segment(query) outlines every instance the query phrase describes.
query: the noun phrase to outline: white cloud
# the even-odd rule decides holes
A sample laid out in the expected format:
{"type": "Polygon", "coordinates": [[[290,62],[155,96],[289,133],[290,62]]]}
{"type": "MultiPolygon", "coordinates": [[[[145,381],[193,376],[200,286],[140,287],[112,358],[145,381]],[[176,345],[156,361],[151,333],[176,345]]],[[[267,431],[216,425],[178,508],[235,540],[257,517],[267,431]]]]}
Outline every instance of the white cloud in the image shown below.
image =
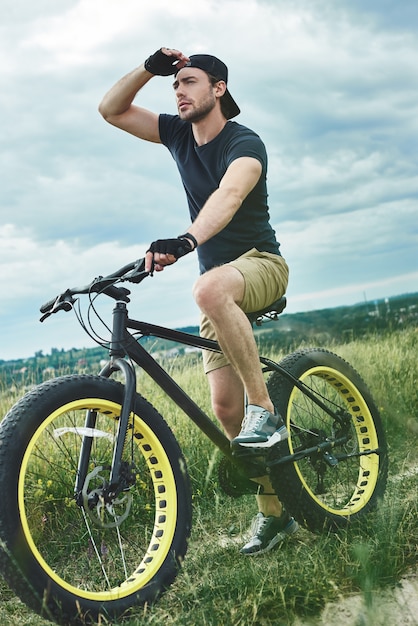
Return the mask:
{"type": "MultiPolygon", "coordinates": [[[[3,301],[2,328],[13,328],[13,338],[23,335],[20,349],[6,335],[2,341],[3,353],[45,347],[52,341],[58,346],[63,326],[55,318],[40,330],[36,322],[38,305],[66,286],[89,280],[95,272],[105,273],[141,254],[152,238],[179,233],[188,223],[184,192],[170,155],[160,146],[145,144],[105,124],[96,108],[107,88],[161,45],[175,46],[187,52],[213,52],[229,63],[231,91],[243,110],[238,121],[253,128],[264,138],[269,154],[269,199],[273,222],[291,267],[289,307],[315,307],[315,293],[327,298],[328,305],[343,303],[369,284],[373,290],[408,291],[408,284],[415,285],[418,172],[416,145],[418,89],[416,74],[418,59],[416,3],[404,0],[401,12],[396,1],[348,0],[335,4],[334,0],[186,0],[179,6],[167,0],[156,0],[146,7],[136,0],[40,0],[34,5],[22,0],[5,0],[0,31],[2,144],[0,151],[2,194],[0,201],[0,287],[3,301]]],[[[189,290],[196,274],[196,259],[192,255],[140,288],[136,297],[147,297],[147,318],[181,325],[197,318],[189,290]],[[169,316],[161,305],[161,293],[169,294],[169,316]]],[[[156,77],[141,93],[141,103],[153,110],[175,112],[170,81],[156,77]]]]}
{"type": "Polygon", "coordinates": [[[146,13],[140,3],[128,3],[128,10],[121,10],[121,3],[109,1],[105,4],[99,0],[81,0],[69,8],[66,12],[50,16],[44,15],[33,22],[31,30],[26,38],[22,42],[22,48],[27,51],[36,50],[45,53],[43,69],[47,71],[64,70],[68,67],[85,66],[100,60],[99,50],[101,46],[105,44],[109,45],[114,39],[132,28],[134,22],[139,22],[140,15],[142,24],[146,23],[146,13]]]}
{"type": "MultiPolygon", "coordinates": [[[[29,232],[20,232],[12,225],[0,226],[0,246],[7,261],[7,271],[0,271],[0,292],[2,296],[2,307],[0,313],[0,326],[8,332],[3,332],[0,359],[24,358],[43,348],[46,353],[52,347],[59,349],[94,345],[72,316],[60,313],[50,318],[41,326],[39,309],[41,305],[57,296],[68,288],[86,285],[98,275],[106,275],[144,255],[147,244],[128,247],[111,240],[92,246],[86,246],[76,240],[69,242],[59,240],[47,246],[33,239],[29,232]]],[[[174,327],[198,324],[199,316],[191,295],[191,287],[197,275],[196,256],[189,255],[175,266],[155,275],[139,285],[125,285],[132,291],[130,309],[131,317],[174,327]]],[[[98,308],[109,323],[113,302],[101,297],[98,308]]],[[[100,321],[92,314],[93,326],[105,340],[109,338],[100,321]]],[[[88,304],[88,296],[81,296],[82,311],[86,315],[88,304]]]]}
{"type": "Polygon", "coordinates": [[[0,272],[0,291],[3,295],[2,300],[6,307],[16,299],[30,298],[35,294],[39,297],[49,298],[54,296],[54,291],[63,290],[84,277],[86,283],[97,273],[105,273],[117,269],[110,260],[121,257],[121,265],[130,260],[134,260],[138,254],[138,247],[126,248],[122,250],[117,243],[109,241],[91,247],[78,245],[76,240],[71,242],[58,240],[47,246],[36,240],[30,231],[22,232],[10,223],[0,227],[0,247],[7,262],[7,272],[0,272]]]}

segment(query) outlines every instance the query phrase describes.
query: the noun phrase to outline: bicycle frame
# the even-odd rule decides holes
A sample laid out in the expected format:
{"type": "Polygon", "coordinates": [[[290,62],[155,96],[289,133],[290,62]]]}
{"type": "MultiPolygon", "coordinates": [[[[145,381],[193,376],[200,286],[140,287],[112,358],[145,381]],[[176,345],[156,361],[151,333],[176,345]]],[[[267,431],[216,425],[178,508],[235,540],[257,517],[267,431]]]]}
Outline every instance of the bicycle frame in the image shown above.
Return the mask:
{"type": "MultiPolygon", "coordinates": [[[[221,352],[218,342],[189,333],[135,320],[129,318],[126,303],[119,300],[113,310],[113,326],[109,353],[110,359],[99,375],[108,378],[118,370],[123,375],[125,382],[125,392],[112,463],[109,485],[109,497],[113,497],[119,482],[123,449],[130,416],[133,409],[136,386],[136,378],[134,368],[125,360],[126,356],[144,370],[175,403],[214,444],[223,454],[237,465],[241,465],[242,461],[232,454],[229,440],[210,418],[171,377],[129,331],[136,331],[142,336],[151,336],[202,349],[221,352]]],[[[335,420],[342,423],[342,418],[327,406],[307,387],[279,364],[260,355],[260,365],[264,366],[263,371],[277,371],[299,389],[335,420]]],[[[75,489],[76,494],[80,494],[86,477],[91,447],[93,439],[85,435],[82,445],[75,489]]],[[[88,411],[85,424],[89,428],[95,428],[95,411],[88,411]]],[[[274,464],[287,462],[301,458],[301,453],[275,460],[274,464]]],[[[322,445],[323,451],[331,449],[334,443],[325,441],[322,445]]],[[[302,456],[312,451],[304,450],[302,456]]]]}

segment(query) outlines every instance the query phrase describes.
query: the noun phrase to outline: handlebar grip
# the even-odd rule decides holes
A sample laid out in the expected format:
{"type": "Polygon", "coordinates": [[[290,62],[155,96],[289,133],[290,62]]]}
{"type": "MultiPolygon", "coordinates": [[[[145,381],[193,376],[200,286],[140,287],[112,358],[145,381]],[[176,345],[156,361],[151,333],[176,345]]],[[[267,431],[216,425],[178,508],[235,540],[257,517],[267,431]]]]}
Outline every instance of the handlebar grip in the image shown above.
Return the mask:
{"type": "Polygon", "coordinates": [[[40,312],[42,313],[46,313],[50,311],[53,307],[57,299],[58,298],[54,298],[41,306],[40,308],[40,312]]]}
{"type": "Polygon", "coordinates": [[[40,308],[41,313],[48,313],[52,311],[55,312],[53,309],[58,310],[70,311],[74,302],[72,290],[66,290],[66,291],[43,305],[40,308]]]}
{"type": "Polygon", "coordinates": [[[62,296],[58,296],[55,300],[51,300],[40,307],[40,310],[43,314],[40,319],[41,323],[51,315],[61,310],[68,311],[72,310],[72,306],[74,301],[72,298],[61,300],[62,296]]]}
{"type": "Polygon", "coordinates": [[[86,286],[79,288],[68,289],[57,297],[45,303],[40,307],[40,311],[43,315],[42,321],[59,310],[70,311],[75,301],[74,296],[80,294],[99,293],[103,293],[109,296],[115,300],[130,302],[129,296],[131,291],[123,287],[118,287],[113,284],[118,280],[126,280],[137,283],[142,281],[149,273],[144,271],[145,259],[140,259],[130,263],[109,276],[96,278],[93,282],[86,286]]]}

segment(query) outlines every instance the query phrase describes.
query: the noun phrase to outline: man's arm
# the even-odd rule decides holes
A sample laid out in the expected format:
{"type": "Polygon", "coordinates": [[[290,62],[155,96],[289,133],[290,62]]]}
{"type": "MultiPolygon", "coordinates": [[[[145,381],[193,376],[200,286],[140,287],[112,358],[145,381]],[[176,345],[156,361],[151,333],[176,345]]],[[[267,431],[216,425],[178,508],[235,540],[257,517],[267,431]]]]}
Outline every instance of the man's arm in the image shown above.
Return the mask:
{"type": "MultiPolygon", "coordinates": [[[[158,119],[159,115],[132,104],[136,95],[158,71],[152,72],[153,66],[146,62],[122,78],[107,92],[99,106],[99,111],[106,121],[113,125],[142,139],[154,142],[160,143],[158,119]],[[150,70],[145,69],[145,63],[150,70]]],[[[177,67],[183,66],[189,60],[184,54],[177,50],[163,48],[152,56],[163,55],[169,59],[169,63],[178,62],[176,68],[172,65],[172,74],[177,67]]]]}
{"type": "MultiPolygon", "coordinates": [[[[247,196],[256,185],[261,175],[262,169],[261,163],[254,157],[240,157],[232,162],[225,173],[217,190],[214,191],[200,211],[196,219],[188,229],[188,233],[192,235],[199,245],[207,241],[226,227],[240,207],[247,196]]],[[[171,254],[164,254],[147,251],[145,269],[149,272],[152,268],[152,263],[154,259],[154,269],[161,271],[166,266],[176,262],[177,258],[171,254]]],[[[191,241],[193,250],[195,246],[194,241],[191,241]]],[[[183,236],[187,238],[187,233],[183,236]]]]}
{"type": "Polygon", "coordinates": [[[226,171],[217,189],[209,198],[188,230],[200,244],[205,242],[225,228],[232,219],[241,206],[244,200],[256,185],[261,175],[262,169],[261,163],[254,157],[240,157],[232,162],[226,171]]]}
{"type": "Polygon", "coordinates": [[[158,120],[157,114],[132,104],[135,97],[140,90],[153,76],[146,70],[143,64],[122,78],[107,92],[99,106],[99,111],[106,121],[113,125],[142,139],[158,143],[160,142],[158,120]]]}

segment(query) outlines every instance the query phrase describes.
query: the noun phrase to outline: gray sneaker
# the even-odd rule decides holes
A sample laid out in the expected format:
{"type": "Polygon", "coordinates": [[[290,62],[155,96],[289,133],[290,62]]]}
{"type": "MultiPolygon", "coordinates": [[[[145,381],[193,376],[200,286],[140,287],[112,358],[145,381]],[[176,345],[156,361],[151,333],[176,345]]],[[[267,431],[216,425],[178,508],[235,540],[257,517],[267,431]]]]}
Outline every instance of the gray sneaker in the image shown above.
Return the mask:
{"type": "Polygon", "coordinates": [[[258,448],[268,448],[288,438],[289,434],[287,429],[280,415],[271,413],[265,409],[256,405],[248,405],[239,435],[231,440],[231,446],[236,447],[240,446],[258,448]]]}
{"type": "Polygon", "coordinates": [[[259,512],[253,521],[251,530],[252,536],[250,540],[241,549],[239,553],[252,556],[262,554],[270,550],[289,536],[297,532],[299,528],[298,523],[284,510],[280,517],[269,516],[265,517],[263,513],[259,512]]]}

